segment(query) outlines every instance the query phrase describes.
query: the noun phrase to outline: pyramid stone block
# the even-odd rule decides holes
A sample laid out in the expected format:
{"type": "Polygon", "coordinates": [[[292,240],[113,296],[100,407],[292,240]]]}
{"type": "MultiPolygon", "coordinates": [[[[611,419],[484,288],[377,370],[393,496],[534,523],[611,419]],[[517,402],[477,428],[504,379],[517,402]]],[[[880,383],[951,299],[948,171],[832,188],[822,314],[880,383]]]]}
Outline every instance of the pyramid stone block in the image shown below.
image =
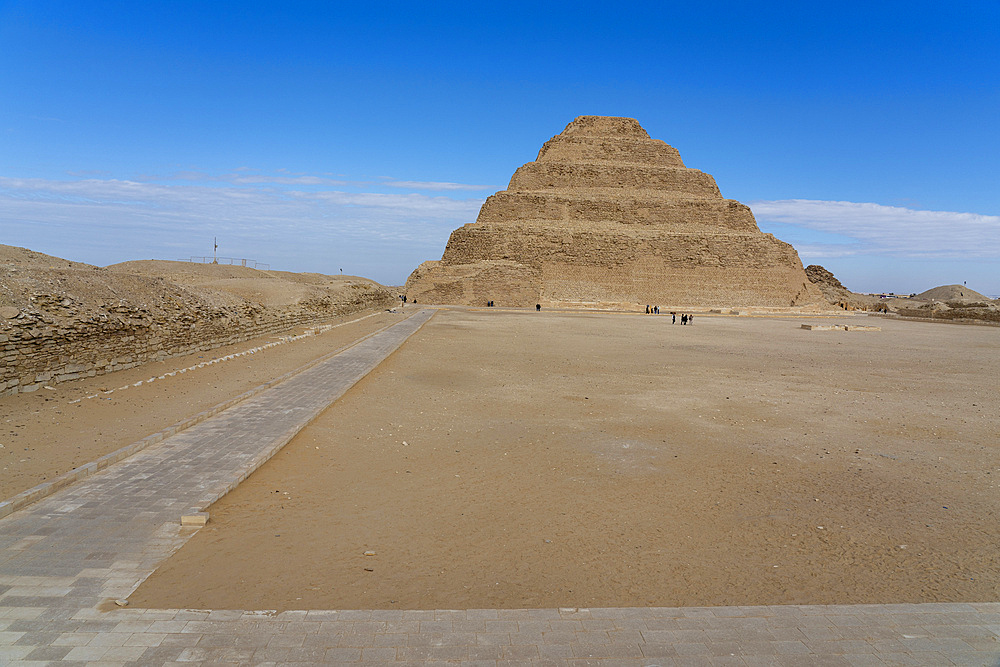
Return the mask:
{"type": "Polygon", "coordinates": [[[506,190],[493,194],[483,205],[476,222],[453,231],[440,261],[425,262],[408,277],[406,294],[422,303],[481,305],[492,300],[499,306],[577,306],[630,309],[643,304],[683,307],[794,307],[824,304],[818,289],[808,280],[794,248],[760,231],[748,206],[723,198],[712,176],[685,166],[677,150],[661,141],[651,139],[635,119],[582,115],[542,146],[537,159],[517,169],[506,190]]]}

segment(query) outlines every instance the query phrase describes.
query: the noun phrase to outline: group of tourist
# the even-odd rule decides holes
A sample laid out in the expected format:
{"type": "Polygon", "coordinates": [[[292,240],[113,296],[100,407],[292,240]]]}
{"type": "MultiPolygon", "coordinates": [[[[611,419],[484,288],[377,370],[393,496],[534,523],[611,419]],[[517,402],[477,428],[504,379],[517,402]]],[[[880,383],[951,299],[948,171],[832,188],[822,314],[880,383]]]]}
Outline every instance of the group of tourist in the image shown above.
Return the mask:
{"type": "MultiPolygon", "coordinates": [[[[494,307],[495,305],[494,301],[493,300],[489,300],[486,305],[488,307],[494,307]]],[[[540,311],[541,309],[541,304],[537,304],[535,305],[536,311],[540,311]]]]}
{"type": "MultiPolygon", "coordinates": [[[[681,324],[684,325],[693,324],[693,314],[681,314],[681,324]]],[[[653,314],[657,315],[660,314],[658,306],[654,305],[655,306],[646,305],[646,314],[653,314]]],[[[672,324],[676,324],[677,320],[677,313],[673,311],[670,312],[672,319],[672,324]]]]}
{"type": "MultiPolygon", "coordinates": [[[[684,325],[693,324],[693,314],[681,314],[681,324],[684,325]]],[[[660,314],[659,307],[656,305],[652,306],[646,305],[645,313],[658,315],[660,314]]],[[[672,324],[676,324],[677,320],[677,313],[671,310],[670,314],[672,317],[672,324]]],[[[494,307],[494,300],[489,300],[486,305],[488,307],[494,307]]],[[[536,311],[541,311],[541,304],[535,304],[536,311]]],[[[405,301],[405,297],[401,297],[405,301]]]]}

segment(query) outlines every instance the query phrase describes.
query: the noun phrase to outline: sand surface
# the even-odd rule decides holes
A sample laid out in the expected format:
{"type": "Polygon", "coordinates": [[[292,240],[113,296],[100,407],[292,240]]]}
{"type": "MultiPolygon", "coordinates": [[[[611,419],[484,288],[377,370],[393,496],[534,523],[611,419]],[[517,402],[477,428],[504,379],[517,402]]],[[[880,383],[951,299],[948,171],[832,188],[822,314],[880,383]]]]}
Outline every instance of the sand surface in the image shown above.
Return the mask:
{"type": "Polygon", "coordinates": [[[303,326],[281,335],[275,335],[178,357],[99,377],[63,383],[31,393],[0,397],[0,497],[5,499],[174,424],[295,369],[358,338],[399,320],[400,315],[380,311],[370,318],[361,313],[330,319],[327,324],[360,321],[259,352],[148,383],[147,379],[251,348],[311,329],[303,326]],[[83,398],[109,388],[115,391],[90,399],[83,398]],[[143,380],[138,388],[130,385],[143,380]]]}
{"type": "Polygon", "coordinates": [[[460,608],[986,601],[1000,599],[1000,445],[1000,330],[847,317],[821,323],[880,324],[882,332],[804,331],[796,319],[697,317],[693,327],[672,326],[664,316],[467,311],[441,311],[425,327],[238,488],[211,507],[211,521],[131,596],[134,606],[255,609],[460,608]]]}

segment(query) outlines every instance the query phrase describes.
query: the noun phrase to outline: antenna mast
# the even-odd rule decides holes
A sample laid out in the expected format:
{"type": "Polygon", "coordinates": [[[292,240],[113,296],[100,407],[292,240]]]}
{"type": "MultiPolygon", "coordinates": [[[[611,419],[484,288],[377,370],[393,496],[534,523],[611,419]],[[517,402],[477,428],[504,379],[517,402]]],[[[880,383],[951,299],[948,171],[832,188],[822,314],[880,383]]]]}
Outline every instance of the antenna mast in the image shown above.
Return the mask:
{"type": "Polygon", "coordinates": [[[217,250],[218,246],[217,241],[217,237],[213,237],[213,242],[214,246],[213,253],[213,264],[218,264],[217,259],[217,250]]]}

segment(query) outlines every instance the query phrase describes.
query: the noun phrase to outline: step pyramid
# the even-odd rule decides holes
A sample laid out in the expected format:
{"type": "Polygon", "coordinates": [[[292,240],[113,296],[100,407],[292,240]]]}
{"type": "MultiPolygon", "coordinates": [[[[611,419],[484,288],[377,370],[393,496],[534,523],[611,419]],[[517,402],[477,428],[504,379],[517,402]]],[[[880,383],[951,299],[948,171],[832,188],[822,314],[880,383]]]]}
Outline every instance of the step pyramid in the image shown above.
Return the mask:
{"type": "Polygon", "coordinates": [[[487,198],[476,221],[452,232],[441,260],[424,262],[408,278],[405,294],[421,303],[512,306],[534,305],[631,309],[644,304],[681,307],[792,307],[824,303],[818,289],[808,280],[794,247],[760,231],[748,206],[723,198],[712,176],[685,166],[678,151],[661,140],[653,140],[635,119],[619,117],[581,116],[543,145],[536,160],[517,168],[507,189],[487,198]]]}

